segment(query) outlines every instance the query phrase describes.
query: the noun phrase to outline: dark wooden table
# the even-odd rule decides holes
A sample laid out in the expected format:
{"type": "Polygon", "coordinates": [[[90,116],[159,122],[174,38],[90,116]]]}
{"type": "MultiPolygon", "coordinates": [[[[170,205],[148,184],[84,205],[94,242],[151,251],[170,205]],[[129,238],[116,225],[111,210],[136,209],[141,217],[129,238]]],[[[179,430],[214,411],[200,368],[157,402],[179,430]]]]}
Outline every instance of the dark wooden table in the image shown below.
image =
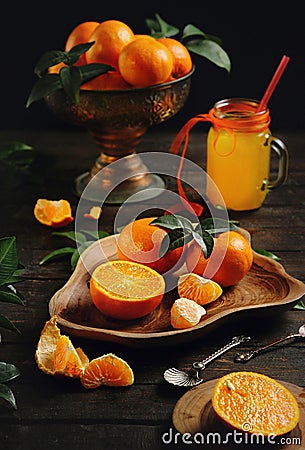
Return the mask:
{"type": "MultiPolygon", "coordinates": [[[[71,274],[68,257],[39,266],[40,259],[56,248],[71,244],[62,238],[53,236],[51,229],[38,223],[32,214],[37,198],[69,199],[75,211],[78,201],[72,190],[73,180],[82,171],[90,167],[97,153],[95,145],[87,134],[78,130],[37,132],[8,130],[0,133],[1,142],[20,141],[33,146],[36,156],[30,178],[24,178],[2,166],[0,179],[1,219],[0,237],[16,235],[19,258],[25,267],[25,280],[17,286],[24,298],[25,306],[18,306],[0,303],[0,312],[10,318],[20,329],[20,335],[6,330],[1,330],[0,360],[14,364],[21,370],[21,375],[9,383],[15,395],[18,409],[14,410],[4,400],[0,400],[0,448],[11,449],[135,449],[154,449],[183,446],[178,439],[179,445],[163,444],[162,437],[172,426],[172,410],[185,391],[167,384],[163,379],[163,371],[170,366],[185,366],[208,355],[229,340],[233,335],[245,333],[254,338],[242,348],[252,349],[296,331],[305,320],[305,311],[294,309],[258,319],[239,317],[229,320],[201,339],[194,342],[169,348],[134,349],[116,344],[73,337],[74,344],[82,347],[91,359],[109,351],[115,353],[128,361],[135,373],[135,384],[129,388],[101,388],[90,391],[84,390],[78,382],[59,380],[44,374],[38,369],[34,359],[35,350],[44,322],[49,319],[48,306],[50,298],[67,280],[71,274]]],[[[269,194],[265,203],[259,210],[241,213],[230,213],[230,218],[239,220],[242,227],[251,233],[253,247],[268,250],[279,256],[283,265],[288,273],[304,282],[305,238],[305,191],[304,174],[305,168],[304,145],[305,133],[276,133],[286,141],[290,155],[289,177],[285,186],[269,194]]],[[[305,347],[303,341],[295,340],[279,346],[271,352],[262,354],[242,366],[234,363],[234,349],[207,366],[205,373],[206,380],[217,378],[231,371],[247,368],[305,388],[305,347]]],[[[140,151],[168,151],[174,133],[159,128],[148,131],[141,144],[140,151]]],[[[205,130],[193,131],[188,154],[188,158],[204,166],[205,130]]],[[[113,206],[104,206],[100,228],[113,234],[113,221],[117,208],[113,206]]]]}

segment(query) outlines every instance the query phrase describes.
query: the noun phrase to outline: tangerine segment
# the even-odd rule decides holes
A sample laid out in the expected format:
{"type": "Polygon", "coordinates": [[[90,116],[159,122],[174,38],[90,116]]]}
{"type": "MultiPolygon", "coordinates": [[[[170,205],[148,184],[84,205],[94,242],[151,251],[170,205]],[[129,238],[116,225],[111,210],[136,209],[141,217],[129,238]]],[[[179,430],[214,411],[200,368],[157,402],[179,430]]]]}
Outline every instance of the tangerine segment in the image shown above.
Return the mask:
{"type": "Polygon", "coordinates": [[[80,378],[80,380],[83,386],[88,389],[96,388],[102,385],[111,386],[128,386],[133,384],[134,380],[134,374],[127,362],[113,354],[109,353],[90,361],[80,378]]]}
{"type": "Polygon", "coordinates": [[[264,435],[281,435],[289,432],[295,428],[299,420],[300,414],[298,405],[296,400],[292,393],[280,383],[265,375],[253,372],[234,372],[226,375],[218,380],[214,388],[212,396],[212,405],[217,415],[228,425],[243,431],[249,431],[249,427],[251,433],[260,433],[264,435]]]}
{"type": "Polygon", "coordinates": [[[156,225],[152,225],[151,222],[157,217],[151,217],[149,218],[140,218],[126,225],[120,232],[117,243],[118,247],[117,250],[119,258],[123,260],[127,260],[144,264],[160,273],[164,274],[174,268],[178,262],[182,262],[183,246],[170,251],[160,258],[159,256],[161,244],[163,240],[169,232],[156,225]]]}
{"type": "Polygon", "coordinates": [[[89,360],[83,351],[79,348],[75,349],[69,338],[66,336],[61,336],[60,330],[57,326],[57,317],[55,314],[50,320],[46,322],[41,333],[35,354],[35,359],[39,369],[49,375],[62,376],[66,376],[74,378],[79,378],[89,360]]]}
{"type": "Polygon", "coordinates": [[[84,352],[80,349],[75,349],[75,348],[70,340],[67,336],[60,336],[59,340],[58,340],[54,357],[54,369],[55,373],[62,373],[68,376],[79,378],[84,369],[84,365],[89,362],[87,358],[84,359],[84,352]]]}
{"type": "Polygon", "coordinates": [[[61,227],[66,225],[73,221],[72,212],[70,204],[67,200],[62,199],[58,200],[38,199],[34,208],[34,215],[37,220],[41,223],[48,226],[55,227],[61,227]]]}
{"type": "Polygon", "coordinates": [[[142,264],[121,260],[115,260],[106,262],[98,266],[93,272],[90,281],[90,293],[94,304],[101,312],[110,317],[123,320],[128,320],[142,317],[153,311],[160,303],[163,297],[165,289],[165,283],[163,276],[154,270],[142,264]]]}
{"type": "Polygon", "coordinates": [[[217,283],[211,280],[205,278],[197,274],[193,273],[188,273],[180,276],[178,280],[178,292],[181,297],[185,297],[189,299],[194,301],[200,305],[204,305],[214,301],[221,296],[222,292],[223,292],[221,286],[217,283]]]}
{"type": "Polygon", "coordinates": [[[170,319],[171,321],[171,325],[176,329],[185,329],[190,328],[196,325],[200,322],[201,317],[206,314],[206,310],[200,305],[194,301],[186,298],[178,298],[173,304],[171,310],[171,315],[170,319]]]}

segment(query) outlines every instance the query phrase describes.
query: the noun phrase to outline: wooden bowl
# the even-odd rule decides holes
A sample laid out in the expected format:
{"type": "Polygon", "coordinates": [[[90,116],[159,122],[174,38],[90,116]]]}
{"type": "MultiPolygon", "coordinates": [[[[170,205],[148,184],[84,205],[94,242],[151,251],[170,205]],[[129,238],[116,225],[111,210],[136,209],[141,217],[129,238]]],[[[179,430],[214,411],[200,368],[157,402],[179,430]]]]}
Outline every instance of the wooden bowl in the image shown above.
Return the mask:
{"type": "MultiPolygon", "coordinates": [[[[96,266],[109,259],[117,259],[116,245],[116,236],[112,235],[95,242],[84,252],[71,276],[65,285],[52,296],[49,305],[49,312],[51,316],[57,314],[59,327],[70,335],[98,340],[116,342],[127,346],[136,347],[174,345],[187,342],[201,337],[233,315],[250,313],[252,318],[254,313],[272,313],[290,309],[305,293],[305,284],[289,275],[280,263],[254,252],[254,260],[251,270],[237,285],[224,289],[221,297],[205,307],[207,312],[198,325],[186,330],[176,330],[172,328],[170,321],[170,311],[173,301],[179,296],[176,289],[167,292],[159,307],[144,318],[128,321],[117,320],[106,317],[93,305],[90,295],[88,284],[92,271],[96,266]]],[[[186,271],[185,265],[172,275],[178,278],[179,274],[186,271]]]]}

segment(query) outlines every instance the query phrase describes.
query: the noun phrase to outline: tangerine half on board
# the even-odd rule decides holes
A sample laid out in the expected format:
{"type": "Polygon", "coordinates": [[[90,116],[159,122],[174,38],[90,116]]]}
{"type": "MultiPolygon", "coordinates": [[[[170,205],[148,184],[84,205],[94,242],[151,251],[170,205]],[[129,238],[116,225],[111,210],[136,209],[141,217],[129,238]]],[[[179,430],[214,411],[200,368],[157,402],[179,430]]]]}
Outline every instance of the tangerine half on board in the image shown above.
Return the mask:
{"type": "Polygon", "coordinates": [[[212,405],[217,416],[226,424],[232,428],[253,433],[259,433],[265,436],[270,435],[283,435],[293,430],[299,421],[300,413],[297,402],[293,394],[279,382],[263,374],[252,372],[241,371],[228,373],[217,381],[212,394],[212,405]]]}

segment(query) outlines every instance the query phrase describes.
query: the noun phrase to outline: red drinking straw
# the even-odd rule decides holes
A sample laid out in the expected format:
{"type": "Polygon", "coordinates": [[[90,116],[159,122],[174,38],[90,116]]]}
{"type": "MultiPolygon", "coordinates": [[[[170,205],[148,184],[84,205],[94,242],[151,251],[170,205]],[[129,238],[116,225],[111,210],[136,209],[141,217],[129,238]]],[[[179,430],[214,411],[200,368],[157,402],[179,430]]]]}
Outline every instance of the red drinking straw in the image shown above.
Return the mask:
{"type": "Polygon", "coordinates": [[[284,55],[281,60],[279,65],[274,74],[259,104],[257,110],[258,112],[266,108],[267,105],[279,81],[290,59],[291,58],[285,55],[284,55]]]}

